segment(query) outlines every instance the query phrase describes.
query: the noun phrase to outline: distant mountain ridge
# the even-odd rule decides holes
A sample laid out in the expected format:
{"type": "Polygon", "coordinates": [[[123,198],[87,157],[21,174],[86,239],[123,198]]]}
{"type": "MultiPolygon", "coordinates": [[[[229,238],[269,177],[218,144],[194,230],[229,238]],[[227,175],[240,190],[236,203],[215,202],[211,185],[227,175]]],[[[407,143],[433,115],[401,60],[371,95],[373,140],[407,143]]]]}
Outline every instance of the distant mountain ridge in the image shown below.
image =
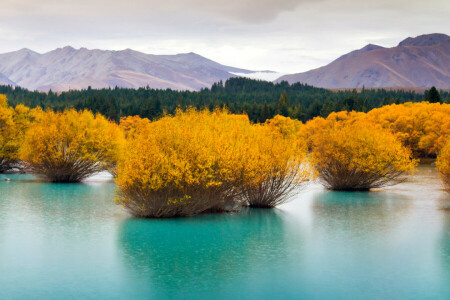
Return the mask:
{"type": "Polygon", "coordinates": [[[213,61],[194,53],[171,55],[151,55],[128,49],[120,51],[77,49],[68,46],[42,54],[26,49],[8,53],[0,54],[0,84],[16,85],[33,90],[47,91],[51,89],[55,91],[63,91],[71,89],[82,89],[90,86],[94,88],[115,87],[137,88],[148,86],[159,89],[196,90],[209,87],[215,82],[238,76],[233,73],[246,74],[252,74],[254,71],[226,66],[213,61]]]}
{"type": "Polygon", "coordinates": [[[369,44],[361,49],[354,51],[342,56],[329,64],[320,68],[301,73],[285,75],[276,80],[276,82],[285,80],[291,83],[300,82],[319,87],[328,88],[377,87],[429,87],[434,86],[446,89],[450,89],[450,36],[443,34],[428,34],[412,38],[408,38],[400,42],[398,46],[391,48],[386,48],[376,45],[369,44]]]}

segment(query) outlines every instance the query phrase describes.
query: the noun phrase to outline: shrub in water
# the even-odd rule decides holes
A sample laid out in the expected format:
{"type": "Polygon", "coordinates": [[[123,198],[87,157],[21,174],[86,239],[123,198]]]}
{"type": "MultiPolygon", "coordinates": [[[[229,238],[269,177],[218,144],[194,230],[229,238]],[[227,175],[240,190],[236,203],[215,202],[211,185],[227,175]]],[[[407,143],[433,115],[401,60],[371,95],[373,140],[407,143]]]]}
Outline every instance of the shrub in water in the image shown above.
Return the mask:
{"type": "Polygon", "coordinates": [[[135,216],[156,218],[167,217],[187,216],[215,210],[230,210],[240,206],[242,200],[239,196],[239,189],[245,177],[245,160],[251,141],[248,137],[248,133],[252,128],[246,115],[230,115],[226,111],[218,110],[211,112],[191,109],[185,112],[178,110],[175,116],[167,116],[146,126],[127,141],[127,150],[119,164],[117,181],[118,187],[118,193],[117,202],[125,207],[135,216]]]}
{"type": "Polygon", "coordinates": [[[412,160],[410,152],[398,141],[394,135],[385,130],[368,123],[356,122],[349,124],[345,122],[336,122],[330,127],[324,129],[313,138],[312,163],[319,174],[319,179],[326,188],[337,190],[364,190],[398,184],[406,179],[406,174],[413,171],[416,161],[412,160]]]}
{"type": "Polygon", "coordinates": [[[51,182],[79,182],[101,171],[113,169],[121,153],[124,143],[123,135],[117,125],[110,122],[101,115],[94,115],[89,111],[77,111],[72,109],[64,112],[45,111],[41,120],[32,125],[25,135],[25,140],[20,150],[20,156],[29,172],[51,182]]]}
{"type": "Polygon", "coordinates": [[[367,113],[366,120],[374,124],[378,124],[387,129],[391,130],[405,146],[411,149],[414,158],[435,157],[444,144],[446,138],[450,133],[450,105],[446,104],[422,102],[420,103],[407,103],[396,105],[390,105],[375,109],[367,113]]]}
{"type": "Polygon", "coordinates": [[[296,135],[300,122],[277,115],[274,119],[270,120],[264,125],[254,125],[253,146],[247,156],[248,162],[246,162],[248,168],[247,177],[242,189],[246,204],[252,207],[271,208],[288,201],[301,184],[308,180],[310,172],[305,163],[306,150],[306,146],[304,142],[298,139],[296,135]]]}
{"type": "Polygon", "coordinates": [[[26,130],[30,127],[31,123],[41,110],[39,108],[31,110],[23,105],[18,105],[14,108],[8,106],[6,97],[4,95],[0,95],[0,173],[1,173],[13,167],[19,167],[19,149],[23,141],[26,130]]]}
{"type": "Polygon", "coordinates": [[[450,141],[445,144],[445,145],[441,150],[439,153],[436,163],[436,165],[443,181],[445,185],[445,188],[450,191],[450,141]]]}

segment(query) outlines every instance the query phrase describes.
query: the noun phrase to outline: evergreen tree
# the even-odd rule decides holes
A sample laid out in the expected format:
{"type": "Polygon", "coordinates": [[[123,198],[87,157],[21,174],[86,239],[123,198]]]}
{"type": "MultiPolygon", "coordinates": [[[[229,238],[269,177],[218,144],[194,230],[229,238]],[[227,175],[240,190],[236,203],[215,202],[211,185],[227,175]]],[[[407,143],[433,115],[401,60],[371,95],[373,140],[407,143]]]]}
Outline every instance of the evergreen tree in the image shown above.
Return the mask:
{"type": "Polygon", "coordinates": [[[426,91],[425,97],[426,101],[430,102],[431,103],[437,103],[441,102],[441,98],[440,94],[436,88],[436,87],[433,86],[427,93],[426,91]]]}
{"type": "Polygon", "coordinates": [[[307,113],[308,120],[309,119],[311,119],[315,117],[319,116],[322,110],[323,106],[319,100],[315,100],[309,107],[307,113]]]}
{"type": "Polygon", "coordinates": [[[288,117],[289,115],[289,111],[290,105],[288,97],[285,91],[284,90],[279,99],[277,107],[278,113],[283,116],[288,117]]]}
{"type": "Polygon", "coordinates": [[[272,117],[271,111],[270,110],[267,104],[267,102],[264,102],[264,105],[261,111],[259,119],[259,122],[263,123],[268,119],[272,117]]]}
{"type": "Polygon", "coordinates": [[[320,116],[324,118],[328,117],[329,114],[334,111],[333,103],[327,98],[324,103],[320,112],[320,116]]]}

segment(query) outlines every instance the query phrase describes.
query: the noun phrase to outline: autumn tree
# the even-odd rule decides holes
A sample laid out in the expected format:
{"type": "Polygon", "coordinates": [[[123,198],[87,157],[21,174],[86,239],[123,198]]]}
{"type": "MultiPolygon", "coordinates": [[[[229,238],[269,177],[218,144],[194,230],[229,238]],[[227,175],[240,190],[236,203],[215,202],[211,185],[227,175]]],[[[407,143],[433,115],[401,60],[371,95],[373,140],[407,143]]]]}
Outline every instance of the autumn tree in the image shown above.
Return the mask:
{"type": "Polygon", "coordinates": [[[150,120],[147,118],[142,118],[138,116],[127,116],[129,117],[124,117],[120,119],[120,123],[119,126],[120,128],[123,132],[126,138],[131,138],[135,136],[140,133],[140,131],[144,129],[150,124],[150,120]]]}
{"type": "Polygon", "coordinates": [[[13,115],[13,110],[9,108],[7,103],[6,96],[0,94],[0,173],[4,172],[11,167],[15,160],[15,147],[11,143],[11,136],[13,132],[14,128],[13,115]]]}
{"type": "Polygon", "coordinates": [[[166,116],[154,122],[146,124],[133,136],[129,136],[127,143],[127,150],[119,164],[117,182],[119,190],[117,201],[136,216],[153,218],[187,216],[201,213],[236,210],[245,205],[264,207],[272,207],[287,200],[297,186],[306,180],[306,170],[302,165],[305,154],[304,150],[295,140],[294,136],[299,122],[286,118],[280,117],[264,125],[252,125],[246,115],[231,115],[225,110],[216,110],[212,112],[190,109],[184,112],[180,110],[173,116],[166,116]]]}
{"type": "Polygon", "coordinates": [[[424,158],[429,157],[434,158],[443,146],[445,139],[450,133],[450,105],[446,104],[421,102],[422,103],[405,103],[399,105],[395,104],[376,109],[369,111],[364,119],[373,124],[378,124],[394,133],[404,146],[412,150],[414,158],[424,158]]]}
{"type": "Polygon", "coordinates": [[[34,123],[25,135],[25,139],[20,151],[20,156],[29,172],[51,182],[79,182],[97,173],[113,169],[123,149],[124,143],[123,135],[118,126],[100,115],[95,115],[89,111],[77,111],[72,109],[62,112],[54,112],[49,110],[43,113],[41,120],[34,123]]]}
{"type": "Polygon", "coordinates": [[[438,159],[437,157],[436,165],[446,189],[450,191],[450,141],[445,144],[445,145],[439,152],[438,159]]]}
{"type": "Polygon", "coordinates": [[[18,168],[22,166],[19,163],[19,149],[23,142],[25,133],[36,118],[41,110],[38,108],[32,110],[22,105],[18,105],[14,108],[8,106],[6,96],[0,95],[0,174],[13,167],[18,168]]]}
{"type": "Polygon", "coordinates": [[[299,121],[278,115],[273,119],[269,120],[263,125],[256,125],[252,126],[254,133],[248,155],[244,156],[249,160],[244,162],[248,168],[242,190],[245,203],[251,207],[267,208],[271,208],[288,201],[298,192],[298,188],[310,178],[310,170],[306,162],[306,142],[297,138],[298,127],[302,125],[299,121]]]}
{"type": "Polygon", "coordinates": [[[356,122],[352,124],[340,121],[336,123],[331,127],[323,130],[313,139],[312,164],[319,174],[319,180],[326,188],[334,190],[367,190],[397,184],[405,180],[408,173],[412,172],[416,162],[411,159],[411,154],[396,138],[393,134],[369,123],[356,122]]]}
{"type": "Polygon", "coordinates": [[[232,115],[225,111],[219,110],[213,112],[190,109],[185,112],[178,110],[175,116],[167,116],[147,125],[127,142],[127,150],[119,164],[117,182],[119,191],[117,201],[135,216],[154,218],[195,215],[203,212],[231,210],[238,208],[242,205],[238,187],[242,185],[246,165],[242,163],[242,158],[249,153],[250,143],[244,137],[251,128],[248,117],[243,115],[232,115]]]}

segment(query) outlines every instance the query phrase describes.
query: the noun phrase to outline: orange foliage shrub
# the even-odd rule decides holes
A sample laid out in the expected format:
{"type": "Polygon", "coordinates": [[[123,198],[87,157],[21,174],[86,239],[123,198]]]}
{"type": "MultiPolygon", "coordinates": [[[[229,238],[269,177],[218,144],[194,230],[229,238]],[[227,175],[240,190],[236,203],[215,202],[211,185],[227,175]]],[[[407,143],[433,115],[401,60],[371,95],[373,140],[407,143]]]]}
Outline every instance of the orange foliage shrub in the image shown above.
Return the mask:
{"type": "Polygon", "coordinates": [[[29,172],[51,182],[79,182],[99,172],[113,168],[122,152],[124,144],[123,135],[117,125],[110,122],[100,114],[95,116],[89,111],[77,111],[72,109],[61,113],[50,111],[42,112],[41,120],[34,123],[25,135],[25,140],[20,150],[20,157],[24,162],[29,172]]]}
{"type": "Polygon", "coordinates": [[[263,125],[253,125],[254,136],[252,139],[252,146],[246,156],[247,159],[246,164],[250,167],[245,184],[243,186],[243,196],[247,204],[251,207],[256,207],[271,208],[288,201],[295,193],[304,182],[308,181],[311,173],[308,165],[304,163],[306,156],[306,145],[303,141],[298,139],[296,133],[301,124],[300,122],[292,119],[280,116],[277,116],[273,119],[269,120],[263,125]]]}
{"type": "Polygon", "coordinates": [[[120,123],[119,128],[123,131],[126,138],[130,138],[135,136],[140,133],[140,131],[144,129],[150,124],[150,120],[146,118],[141,118],[138,116],[129,116],[127,117],[123,117],[120,119],[120,123]]]}
{"type": "Polygon", "coordinates": [[[32,110],[22,105],[18,105],[14,108],[8,106],[6,97],[4,95],[0,95],[0,173],[5,171],[13,167],[20,167],[19,160],[19,148],[23,142],[25,133],[36,118],[41,110],[38,108],[32,110]]]}
{"type": "Polygon", "coordinates": [[[445,137],[450,134],[450,105],[446,104],[422,102],[423,103],[407,103],[399,105],[391,105],[376,109],[367,113],[366,121],[380,125],[384,128],[391,130],[399,139],[402,143],[412,151],[414,157],[418,158],[435,157],[439,151],[444,145],[445,137]]]}
{"type": "Polygon", "coordinates": [[[233,210],[245,205],[270,207],[282,202],[296,185],[303,180],[301,168],[297,166],[304,156],[295,152],[299,148],[296,143],[290,143],[291,139],[285,138],[278,128],[273,130],[269,126],[251,125],[246,115],[232,115],[222,109],[213,112],[191,109],[185,112],[178,110],[175,116],[168,116],[147,125],[128,141],[127,151],[120,162],[118,176],[116,180],[119,188],[117,202],[129,210],[133,215],[141,217],[170,217],[194,215],[205,212],[233,210]]]}
{"type": "Polygon", "coordinates": [[[351,123],[360,120],[364,120],[365,122],[374,126],[380,126],[392,132],[402,143],[406,147],[412,151],[413,157],[417,158],[436,157],[437,152],[443,147],[446,137],[450,135],[450,105],[448,104],[422,102],[420,103],[407,103],[398,105],[394,104],[371,110],[368,114],[353,112],[345,112],[332,113],[325,119],[318,117],[306,123],[299,131],[300,136],[306,139],[310,148],[315,135],[320,133],[322,128],[331,126],[333,124],[344,121],[351,123]]]}
{"type": "Polygon", "coordinates": [[[436,165],[438,170],[445,185],[446,189],[450,191],[450,141],[445,144],[445,145],[440,151],[437,160],[436,165]]]}
{"type": "Polygon", "coordinates": [[[392,133],[366,122],[354,121],[344,121],[336,122],[328,127],[324,127],[320,132],[316,132],[312,138],[312,164],[319,174],[319,179],[325,187],[335,190],[363,190],[397,184],[405,180],[405,175],[413,171],[416,162],[411,160],[410,153],[396,138],[392,133]]]}
{"type": "Polygon", "coordinates": [[[232,209],[241,204],[238,195],[238,188],[244,180],[244,164],[241,159],[248,149],[244,136],[251,128],[247,116],[241,115],[231,115],[224,111],[217,110],[212,113],[208,111],[197,111],[192,109],[185,112],[179,110],[174,117],[167,116],[146,126],[133,138],[128,141],[127,150],[119,164],[118,176],[116,180],[119,189],[117,202],[129,210],[133,215],[141,217],[170,217],[194,215],[210,210],[221,209],[232,209]]]}

